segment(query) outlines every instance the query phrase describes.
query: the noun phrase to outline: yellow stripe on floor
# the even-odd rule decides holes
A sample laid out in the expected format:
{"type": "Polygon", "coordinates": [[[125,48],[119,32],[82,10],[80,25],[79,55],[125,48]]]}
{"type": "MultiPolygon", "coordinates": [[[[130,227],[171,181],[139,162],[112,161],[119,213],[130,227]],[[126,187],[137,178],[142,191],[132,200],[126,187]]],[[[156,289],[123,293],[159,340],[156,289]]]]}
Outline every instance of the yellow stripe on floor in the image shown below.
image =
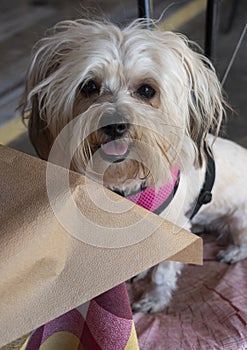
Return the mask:
{"type": "Polygon", "coordinates": [[[201,13],[206,9],[207,1],[208,0],[192,0],[191,2],[184,6],[159,24],[159,28],[162,30],[173,30],[177,29],[185,24],[201,13]]]}
{"type": "Polygon", "coordinates": [[[27,128],[23,123],[21,117],[17,117],[1,127],[0,130],[0,144],[6,145],[18,137],[22,135],[27,132],[27,128]]]}

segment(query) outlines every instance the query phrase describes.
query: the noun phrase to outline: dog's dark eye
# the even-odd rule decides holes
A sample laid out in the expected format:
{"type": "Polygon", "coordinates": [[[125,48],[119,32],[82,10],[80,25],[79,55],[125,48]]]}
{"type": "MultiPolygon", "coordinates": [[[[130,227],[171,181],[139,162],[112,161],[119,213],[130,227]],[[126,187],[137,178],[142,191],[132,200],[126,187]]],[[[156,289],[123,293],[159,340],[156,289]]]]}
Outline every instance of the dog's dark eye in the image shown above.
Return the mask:
{"type": "Polygon", "coordinates": [[[137,89],[137,94],[143,99],[148,99],[146,100],[153,98],[156,92],[150,85],[146,84],[142,85],[137,89]]]}
{"type": "Polygon", "coordinates": [[[80,87],[79,88],[81,93],[85,95],[84,96],[88,98],[92,96],[94,94],[99,93],[100,89],[99,85],[94,81],[92,80],[90,80],[84,84],[82,83],[80,87]]]}

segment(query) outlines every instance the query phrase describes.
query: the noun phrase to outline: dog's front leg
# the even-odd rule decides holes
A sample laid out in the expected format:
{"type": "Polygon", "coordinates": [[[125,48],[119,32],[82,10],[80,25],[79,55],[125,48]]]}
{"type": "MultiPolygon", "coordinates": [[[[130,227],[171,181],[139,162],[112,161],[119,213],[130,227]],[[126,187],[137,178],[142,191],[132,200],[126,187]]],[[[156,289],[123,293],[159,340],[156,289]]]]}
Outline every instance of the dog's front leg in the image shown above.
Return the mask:
{"type": "Polygon", "coordinates": [[[149,289],[144,293],[140,299],[132,304],[133,311],[138,312],[151,313],[158,312],[164,309],[169,303],[172,297],[172,293],[176,288],[177,278],[181,271],[183,264],[178,262],[165,261],[157,265],[154,269],[152,273],[152,282],[149,289]]]}

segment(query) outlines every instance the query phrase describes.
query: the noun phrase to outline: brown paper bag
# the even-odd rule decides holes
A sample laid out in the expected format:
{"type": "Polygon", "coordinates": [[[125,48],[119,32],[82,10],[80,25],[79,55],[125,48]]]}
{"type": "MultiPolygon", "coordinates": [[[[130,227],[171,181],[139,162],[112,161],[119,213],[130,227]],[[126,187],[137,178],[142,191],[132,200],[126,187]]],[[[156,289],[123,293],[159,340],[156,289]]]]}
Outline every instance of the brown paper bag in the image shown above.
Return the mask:
{"type": "Polygon", "coordinates": [[[202,240],[188,232],[183,230],[93,182],[81,175],[5,147],[0,146],[0,180],[1,184],[0,241],[1,256],[0,261],[0,346],[5,344],[70,310],[163,260],[173,260],[189,263],[202,264],[202,240]]]}

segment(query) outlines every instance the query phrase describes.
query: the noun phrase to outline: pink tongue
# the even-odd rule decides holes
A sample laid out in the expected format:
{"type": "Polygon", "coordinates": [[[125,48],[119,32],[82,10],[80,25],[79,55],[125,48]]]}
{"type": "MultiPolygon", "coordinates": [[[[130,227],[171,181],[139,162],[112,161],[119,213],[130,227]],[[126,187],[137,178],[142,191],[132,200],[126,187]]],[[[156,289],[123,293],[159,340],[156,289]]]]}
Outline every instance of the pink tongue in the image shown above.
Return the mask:
{"type": "Polygon", "coordinates": [[[127,152],[128,148],[128,147],[127,143],[121,140],[113,140],[115,141],[111,141],[105,144],[103,144],[102,143],[101,148],[106,155],[123,155],[127,152]]]}

